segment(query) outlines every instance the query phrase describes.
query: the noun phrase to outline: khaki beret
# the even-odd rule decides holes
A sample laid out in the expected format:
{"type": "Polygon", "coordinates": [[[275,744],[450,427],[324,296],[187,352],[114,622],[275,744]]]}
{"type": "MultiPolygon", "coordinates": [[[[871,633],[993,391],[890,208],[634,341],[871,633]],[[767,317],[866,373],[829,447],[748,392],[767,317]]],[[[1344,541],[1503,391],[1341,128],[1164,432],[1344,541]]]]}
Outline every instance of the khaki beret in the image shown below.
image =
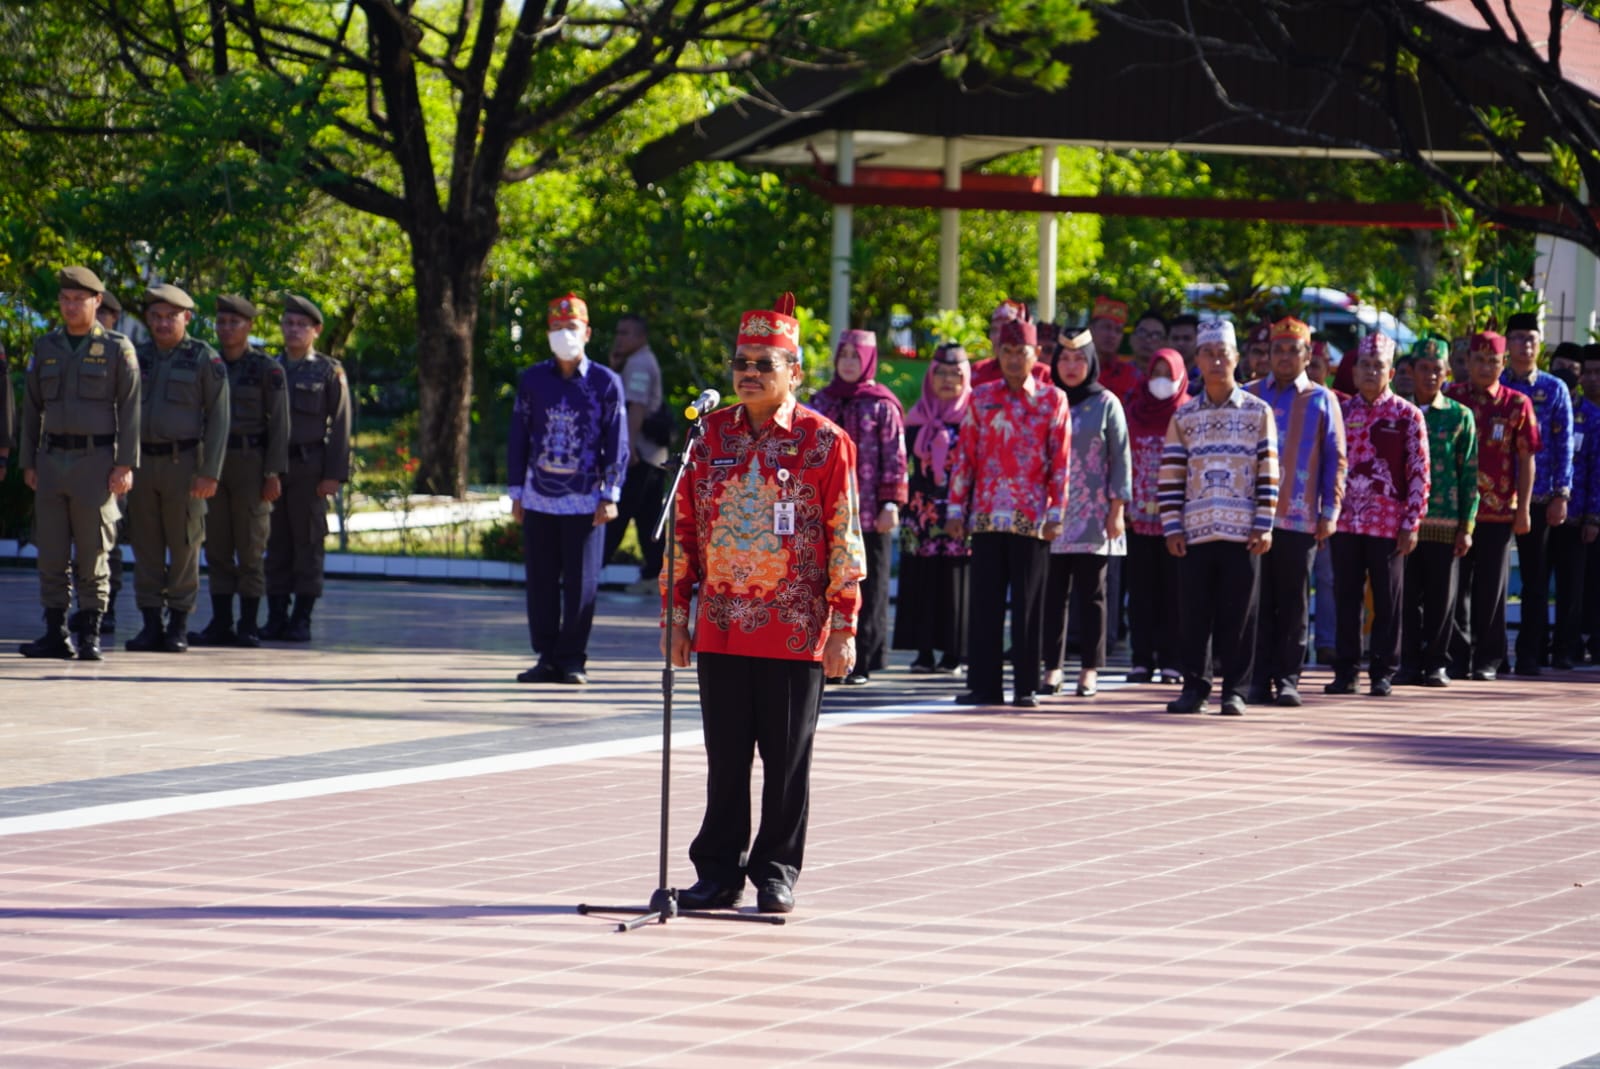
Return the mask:
{"type": "Polygon", "coordinates": [[[229,294],[217,296],[216,303],[216,312],[219,316],[224,313],[231,313],[252,321],[259,316],[259,311],[253,303],[241,296],[229,294]]]}
{"type": "Polygon", "coordinates": [[[83,290],[97,294],[105,293],[104,284],[94,272],[84,266],[69,266],[58,271],[57,280],[61,288],[83,290]]]}
{"type": "Polygon", "coordinates": [[[120,302],[111,291],[105,290],[102,296],[101,309],[109,311],[119,315],[123,312],[123,307],[120,302]]]}
{"type": "Polygon", "coordinates": [[[148,288],[144,295],[143,303],[146,308],[157,303],[164,303],[182,310],[192,311],[196,308],[193,300],[183,289],[169,283],[148,288]]]}
{"type": "Polygon", "coordinates": [[[320,326],[324,323],[323,315],[318,306],[305,297],[293,294],[287,294],[283,301],[284,312],[307,316],[320,326]]]}

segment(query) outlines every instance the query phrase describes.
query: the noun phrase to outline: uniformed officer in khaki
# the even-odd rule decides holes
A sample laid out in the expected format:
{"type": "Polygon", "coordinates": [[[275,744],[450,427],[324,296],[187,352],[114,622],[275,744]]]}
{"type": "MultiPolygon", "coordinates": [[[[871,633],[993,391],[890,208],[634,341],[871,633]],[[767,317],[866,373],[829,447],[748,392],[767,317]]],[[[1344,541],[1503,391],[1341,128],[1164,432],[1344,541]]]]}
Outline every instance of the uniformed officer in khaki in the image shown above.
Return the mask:
{"type": "Polygon", "coordinates": [[[144,320],[152,339],[136,347],[141,373],[142,440],[139,477],[128,501],[130,539],[134,553],[134,591],[144,628],[125,644],[129,651],[187,651],[187,621],[198,597],[200,556],[207,500],[214,496],[225,456],[230,414],[227,370],[211,346],[186,334],[195,307],[192,298],[180,288],[170,284],[151,287],[144,296],[144,320]]]}
{"type": "MultiPolygon", "coordinates": [[[[116,609],[123,583],[124,566],[121,546],[127,543],[126,494],[118,494],[117,501],[119,515],[114,543],[108,553],[109,591],[106,608],[102,616],[99,632],[102,637],[114,634],[116,626],[116,609]]],[[[107,331],[118,332],[123,309],[112,290],[108,288],[101,296],[101,301],[95,318],[107,331]]],[[[88,614],[80,598],[79,612],[69,619],[69,626],[74,634],[81,632],[88,614]]]]}
{"type": "Polygon", "coordinates": [[[26,376],[18,459],[27,485],[36,492],[34,529],[46,633],[20,648],[24,656],[70,658],[75,651],[66,620],[74,581],[88,613],[75,654],[82,660],[100,660],[99,630],[108,595],[107,555],[113,545],[118,510],[116,494],[129,492],[140,457],[139,369],[133,345],[123,335],[108,331],[95,320],[104,285],[86,267],[69,267],[59,271],[61,326],[37,339],[26,376]]]}
{"type": "Polygon", "coordinates": [[[288,403],[285,374],[276,359],[249,343],[253,323],[259,313],[255,305],[240,295],[222,295],[216,300],[216,330],[220,352],[227,370],[231,411],[227,451],[215,497],[207,505],[205,547],[212,618],[205,630],[188,633],[190,645],[259,647],[258,617],[265,586],[263,563],[273,503],[282,495],[281,477],[288,465],[288,403]],[[233,624],[232,601],[237,593],[240,604],[237,630],[233,624]]]}
{"type": "Polygon", "coordinates": [[[292,294],[285,299],[281,327],[285,343],[282,363],[287,379],[290,411],[289,462],[281,499],[273,511],[266,564],[269,615],[260,637],[295,642],[309,641],[312,610],[322,593],[328,500],[349,477],[351,414],[346,378],[339,362],[313,348],[324,322],[320,309],[307,298],[292,294]],[[292,615],[289,610],[290,595],[295,596],[292,615]]]}

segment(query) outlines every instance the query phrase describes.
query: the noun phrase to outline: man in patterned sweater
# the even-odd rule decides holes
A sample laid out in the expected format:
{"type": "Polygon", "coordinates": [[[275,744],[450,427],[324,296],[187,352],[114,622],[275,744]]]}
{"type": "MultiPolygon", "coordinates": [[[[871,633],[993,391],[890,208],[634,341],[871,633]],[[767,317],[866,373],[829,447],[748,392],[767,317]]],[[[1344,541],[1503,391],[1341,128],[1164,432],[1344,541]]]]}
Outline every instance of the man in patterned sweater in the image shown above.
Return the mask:
{"type": "Polygon", "coordinates": [[[1196,356],[1204,383],[1203,391],[1173,414],[1163,453],[1157,493],[1169,552],[1181,559],[1183,692],[1166,710],[1184,714],[1204,712],[1212,684],[1212,652],[1222,675],[1222,715],[1242,715],[1253,672],[1260,556],[1270,550],[1279,483],[1275,418],[1270,405],[1238,387],[1234,377],[1239,355],[1232,322],[1218,320],[1202,323],[1196,356]]]}

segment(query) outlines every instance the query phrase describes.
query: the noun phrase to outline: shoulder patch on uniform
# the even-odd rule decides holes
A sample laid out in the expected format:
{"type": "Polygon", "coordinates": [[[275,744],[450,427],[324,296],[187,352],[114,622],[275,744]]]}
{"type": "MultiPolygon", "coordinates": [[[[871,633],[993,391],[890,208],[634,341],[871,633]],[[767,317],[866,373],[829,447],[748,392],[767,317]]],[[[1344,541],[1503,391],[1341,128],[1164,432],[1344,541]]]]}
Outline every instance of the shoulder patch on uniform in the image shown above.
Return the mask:
{"type": "Polygon", "coordinates": [[[226,366],[220,358],[213,356],[211,364],[214,378],[221,379],[226,378],[226,366]]]}

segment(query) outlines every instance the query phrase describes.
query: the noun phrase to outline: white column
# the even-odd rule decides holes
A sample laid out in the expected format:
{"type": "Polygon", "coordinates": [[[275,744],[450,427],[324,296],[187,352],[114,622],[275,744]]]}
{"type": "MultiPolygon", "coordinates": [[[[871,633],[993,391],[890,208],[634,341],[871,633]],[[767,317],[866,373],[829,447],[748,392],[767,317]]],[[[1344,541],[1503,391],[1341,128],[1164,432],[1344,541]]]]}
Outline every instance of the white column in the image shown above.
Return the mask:
{"type": "MultiPolygon", "coordinates": [[[[1037,318],[1044,322],[1055,322],[1057,293],[1057,253],[1059,224],[1057,213],[1047,212],[1040,215],[1038,221],[1038,299],[1037,318]]],[[[1059,157],[1058,146],[1052,142],[1042,144],[1041,179],[1044,194],[1053,196],[1059,193],[1059,157]]]]}
{"type": "MultiPolygon", "coordinates": [[[[832,210],[832,246],[831,253],[829,319],[833,345],[837,346],[838,339],[850,325],[850,294],[853,227],[853,206],[837,203],[832,210]]],[[[838,131],[836,138],[836,183],[845,187],[853,186],[855,166],[853,131],[838,131]]],[[[822,366],[827,366],[829,358],[825,353],[822,366]]]]}
{"type": "MultiPolygon", "coordinates": [[[[953,208],[943,208],[940,213],[940,245],[939,250],[940,268],[939,305],[941,311],[956,311],[959,305],[959,278],[960,244],[959,234],[960,210],[953,208]]],[[[961,166],[958,139],[944,139],[944,188],[952,191],[961,189],[961,166]]]]}

